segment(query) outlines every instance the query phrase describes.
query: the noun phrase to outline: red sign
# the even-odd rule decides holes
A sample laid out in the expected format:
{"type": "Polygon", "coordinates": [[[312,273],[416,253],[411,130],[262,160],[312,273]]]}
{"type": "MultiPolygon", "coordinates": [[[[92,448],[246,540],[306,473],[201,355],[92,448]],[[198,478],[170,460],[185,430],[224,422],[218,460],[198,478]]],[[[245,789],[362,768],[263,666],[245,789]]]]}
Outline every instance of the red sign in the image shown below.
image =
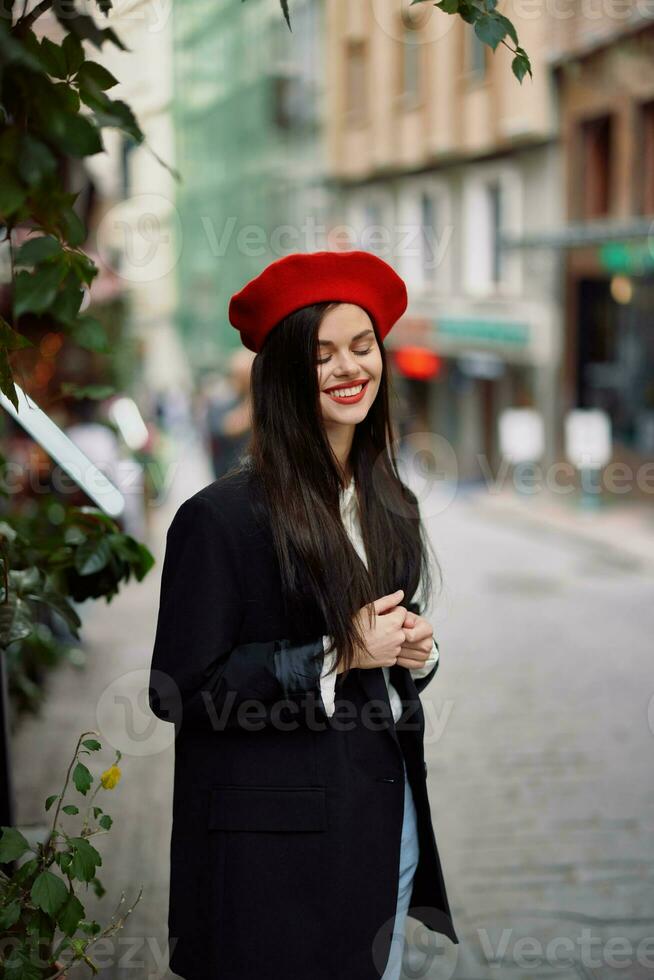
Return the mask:
{"type": "Polygon", "coordinates": [[[408,378],[420,380],[429,380],[438,376],[441,370],[442,362],[440,357],[430,349],[417,346],[406,346],[393,351],[394,362],[397,369],[402,375],[408,378]]]}

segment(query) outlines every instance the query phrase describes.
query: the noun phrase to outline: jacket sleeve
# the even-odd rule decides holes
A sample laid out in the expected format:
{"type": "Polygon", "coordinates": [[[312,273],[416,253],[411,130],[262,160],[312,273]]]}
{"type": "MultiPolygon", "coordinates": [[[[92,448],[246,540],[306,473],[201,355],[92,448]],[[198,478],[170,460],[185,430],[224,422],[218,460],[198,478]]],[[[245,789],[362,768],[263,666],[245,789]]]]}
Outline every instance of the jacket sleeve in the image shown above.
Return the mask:
{"type": "Polygon", "coordinates": [[[226,727],[260,727],[271,722],[282,703],[301,704],[305,698],[314,698],[319,712],[325,711],[320,697],[320,677],[324,654],[322,635],[297,645],[284,639],[238,644],[245,601],[238,575],[239,565],[218,512],[211,501],[195,494],[179,507],[167,532],[161,582],[159,607],[150,673],[149,704],[155,716],[172,723],[219,730],[226,727]]]}
{"type": "Polygon", "coordinates": [[[422,691],[433,678],[438,668],[440,660],[438,644],[434,637],[433,642],[433,649],[428,659],[422,667],[412,668],[411,672],[416,688],[418,692],[422,691]]]}
{"type": "MultiPolygon", "coordinates": [[[[417,691],[421,692],[434,677],[438,668],[440,661],[440,655],[439,646],[434,636],[432,650],[428,658],[422,666],[410,669],[417,691]]],[[[421,607],[415,599],[407,604],[407,609],[421,616],[421,607]]],[[[419,595],[421,591],[420,584],[415,595],[419,595]]]]}

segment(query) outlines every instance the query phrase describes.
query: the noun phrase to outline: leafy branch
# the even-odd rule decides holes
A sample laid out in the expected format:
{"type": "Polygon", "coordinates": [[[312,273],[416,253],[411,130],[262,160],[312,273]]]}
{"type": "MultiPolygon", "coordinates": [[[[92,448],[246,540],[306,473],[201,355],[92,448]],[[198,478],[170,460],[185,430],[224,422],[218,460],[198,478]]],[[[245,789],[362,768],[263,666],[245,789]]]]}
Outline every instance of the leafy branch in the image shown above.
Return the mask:
{"type": "MultiPolygon", "coordinates": [[[[0,227],[11,260],[12,309],[8,321],[0,316],[0,389],[19,410],[11,362],[12,353],[33,345],[21,329],[22,316],[43,318],[45,326],[54,321],[75,344],[95,352],[106,353],[110,350],[104,328],[96,318],[80,315],[81,303],[99,269],[81,249],[87,233],[74,205],[80,193],[68,188],[62,161],[69,157],[81,159],[104,151],[102,128],[116,128],[136,144],[145,144],[144,134],[128,104],[107,94],[119,82],[103,65],[87,57],[83,41],[99,49],[107,42],[127,50],[112,28],[99,26],[92,16],[77,9],[77,0],[42,0],[33,9],[15,18],[12,4],[5,2],[0,24],[0,227]],[[51,10],[64,37],[59,44],[33,30],[40,17],[51,10]],[[14,238],[19,228],[30,237],[16,251],[14,238]]],[[[109,14],[111,0],[95,0],[101,14],[109,14]]]]}
{"type": "MultiPolygon", "coordinates": [[[[80,755],[98,752],[102,747],[95,731],[87,731],[80,735],[67,771],[61,793],[50,796],[45,800],[46,812],[57,801],[51,832],[46,842],[33,845],[14,827],[0,827],[0,864],[22,861],[14,874],[0,874],[0,926],[3,936],[3,945],[0,951],[0,977],[46,978],[50,980],[60,977],[77,961],[85,962],[95,975],[99,968],[90,955],[93,946],[103,938],[115,935],[141,898],[142,888],[130,906],[118,914],[125,900],[124,893],[104,930],[98,922],[86,920],[84,907],[76,893],[77,882],[87,888],[90,883],[100,897],[106,892],[96,873],[104,860],[87,838],[99,833],[106,833],[112,825],[111,817],[98,805],[91,808],[98,827],[90,826],[90,814],[86,815],[80,834],[72,836],[59,826],[60,814],[76,817],[81,811],[75,803],[65,801],[71,786],[85,797],[94,781],[93,775],[80,759],[80,755]],[[73,954],[65,965],[57,959],[66,948],[73,954]]],[[[89,809],[99,789],[110,790],[116,787],[121,774],[117,764],[122,754],[117,750],[114,763],[103,773],[89,802],[89,809]]]]}
{"type": "MultiPolygon", "coordinates": [[[[441,0],[433,4],[447,14],[460,16],[466,22],[474,25],[476,37],[495,51],[499,43],[505,45],[514,55],[512,62],[512,71],[521,84],[526,72],[533,78],[530,61],[526,51],[519,44],[517,32],[512,22],[504,15],[496,11],[498,0],[441,0]],[[513,43],[513,48],[505,39],[507,34],[513,43]]],[[[411,0],[410,6],[427,1],[425,0],[411,0]]]]}

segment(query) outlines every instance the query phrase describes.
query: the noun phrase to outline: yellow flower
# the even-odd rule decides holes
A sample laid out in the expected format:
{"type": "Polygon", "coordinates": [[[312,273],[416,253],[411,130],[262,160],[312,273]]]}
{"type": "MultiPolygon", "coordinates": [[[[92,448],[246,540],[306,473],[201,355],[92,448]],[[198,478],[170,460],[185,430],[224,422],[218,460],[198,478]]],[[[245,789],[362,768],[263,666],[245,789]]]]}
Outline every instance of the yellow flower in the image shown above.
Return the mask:
{"type": "Polygon", "coordinates": [[[121,771],[119,767],[114,764],[101,775],[100,779],[102,786],[106,789],[113,789],[117,784],[121,776],[121,771]]]}

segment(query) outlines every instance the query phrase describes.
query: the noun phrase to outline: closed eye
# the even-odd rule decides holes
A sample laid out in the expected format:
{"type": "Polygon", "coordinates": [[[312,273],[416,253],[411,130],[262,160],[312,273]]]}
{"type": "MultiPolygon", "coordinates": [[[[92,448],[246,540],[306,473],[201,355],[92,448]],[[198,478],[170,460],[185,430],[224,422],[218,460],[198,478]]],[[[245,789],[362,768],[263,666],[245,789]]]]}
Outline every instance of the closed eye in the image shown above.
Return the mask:
{"type": "MultiPolygon", "coordinates": [[[[356,355],[363,356],[368,354],[373,350],[372,346],[371,346],[364,350],[353,351],[356,355]]],[[[317,361],[318,364],[323,364],[329,362],[330,356],[326,357],[317,361]]]]}

